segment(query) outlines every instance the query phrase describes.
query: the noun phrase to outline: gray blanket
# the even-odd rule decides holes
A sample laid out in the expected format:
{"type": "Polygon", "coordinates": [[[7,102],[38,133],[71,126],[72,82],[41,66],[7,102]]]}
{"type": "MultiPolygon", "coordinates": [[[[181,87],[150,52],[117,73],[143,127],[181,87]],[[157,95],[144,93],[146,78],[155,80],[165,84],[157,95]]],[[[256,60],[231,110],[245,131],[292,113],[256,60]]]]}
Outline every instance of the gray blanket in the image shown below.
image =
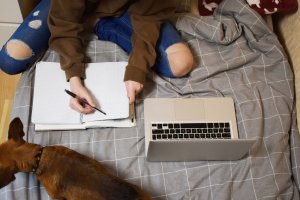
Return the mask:
{"type": "MultiPolygon", "coordinates": [[[[243,1],[235,0],[224,0],[212,17],[197,17],[190,14],[184,14],[179,17],[176,26],[191,49],[197,62],[194,69],[189,76],[179,79],[169,79],[150,72],[144,90],[136,101],[137,115],[137,126],[132,128],[107,128],[91,129],[83,131],[59,131],[35,132],[31,119],[31,108],[33,85],[34,67],[23,74],[16,93],[12,117],[19,116],[25,124],[26,140],[44,145],[63,145],[89,156],[99,161],[109,168],[116,175],[141,187],[155,199],[166,199],[170,200],[187,199],[241,199],[245,200],[260,199],[299,199],[300,163],[300,142],[296,122],[293,74],[282,47],[273,33],[266,25],[262,18],[248,7],[243,1]],[[258,140],[249,152],[249,156],[237,161],[164,162],[153,163],[145,161],[143,111],[143,99],[150,97],[188,97],[229,96],[234,99],[240,138],[257,138],[258,140]]],[[[8,186],[0,190],[0,200],[22,200],[49,199],[44,187],[39,183],[34,175],[30,174],[18,173],[14,182],[8,186]]],[[[112,43],[94,40],[87,40],[87,62],[125,61],[129,58],[119,47],[112,43]]],[[[58,55],[50,49],[43,58],[47,61],[59,62],[58,55]]]]}

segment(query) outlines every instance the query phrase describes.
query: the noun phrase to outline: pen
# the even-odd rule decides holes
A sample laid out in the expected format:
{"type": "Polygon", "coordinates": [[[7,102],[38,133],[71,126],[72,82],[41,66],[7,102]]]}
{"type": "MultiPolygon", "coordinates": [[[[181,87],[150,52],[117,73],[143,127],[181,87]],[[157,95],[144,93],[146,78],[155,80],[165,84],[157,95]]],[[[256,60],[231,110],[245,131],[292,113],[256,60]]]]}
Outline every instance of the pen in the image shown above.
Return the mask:
{"type": "Polygon", "coordinates": [[[82,103],[88,105],[93,108],[105,115],[107,114],[103,111],[99,109],[98,108],[91,105],[84,99],[80,97],[72,92],[66,89],[65,88],[65,92],[70,95],[70,96],[79,100],[81,104],[82,103]]]}
{"type": "Polygon", "coordinates": [[[131,122],[133,123],[135,118],[135,112],[134,103],[131,103],[129,106],[129,108],[130,112],[129,110],[131,122]]]}

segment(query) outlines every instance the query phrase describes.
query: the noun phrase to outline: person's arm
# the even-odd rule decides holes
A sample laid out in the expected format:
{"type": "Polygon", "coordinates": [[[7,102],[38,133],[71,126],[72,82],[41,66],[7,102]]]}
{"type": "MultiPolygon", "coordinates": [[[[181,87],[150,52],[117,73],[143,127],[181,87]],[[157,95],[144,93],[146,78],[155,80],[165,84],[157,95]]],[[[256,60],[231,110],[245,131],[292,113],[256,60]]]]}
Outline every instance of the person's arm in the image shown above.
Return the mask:
{"type": "Polygon", "coordinates": [[[50,48],[56,51],[60,55],[60,59],[61,67],[65,72],[67,81],[74,76],[85,78],[84,52],[83,45],[83,40],[81,35],[84,30],[83,25],[83,20],[85,9],[85,1],[81,0],[76,1],[70,0],[52,0],[51,3],[48,20],[49,29],[51,33],[51,36],[49,40],[49,44],[50,48]]]}
{"type": "MultiPolygon", "coordinates": [[[[95,102],[87,89],[84,85],[82,81],[85,77],[84,50],[83,44],[83,40],[81,36],[84,30],[83,23],[83,19],[85,11],[86,1],[80,0],[76,1],[70,0],[52,0],[48,19],[48,23],[51,34],[49,41],[49,45],[51,49],[55,50],[60,56],[60,61],[61,67],[65,72],[67,81],[70,81],[70,88],[74,93],[87,100],[91,106],[95,106],[95,102]]],[[[90,113],[94,110],[91,107],[82,105],[77,99],[71,98],[70,101],[70,107],[77,111],[81,113],[90,113]]]]}
{"type": "Polygon", "coordinates": [[[157,41],[159,37],[161,24],[167,19],[168,19],[174,14],[177,4],[177,0],[170,0],[166,1],[156,0],[140,0],[130,6],[128,10],[131,20],[133,28],[132,43],[132,50],[129,59],[124,78],[125,84],[126,84],[127,92],[130,102],[133,102],[135,98],[135,94],[139,93],[143,87],[148,70],[151,67],[155,64],[156,56],[156,51],[155,49],[157,41]]]}

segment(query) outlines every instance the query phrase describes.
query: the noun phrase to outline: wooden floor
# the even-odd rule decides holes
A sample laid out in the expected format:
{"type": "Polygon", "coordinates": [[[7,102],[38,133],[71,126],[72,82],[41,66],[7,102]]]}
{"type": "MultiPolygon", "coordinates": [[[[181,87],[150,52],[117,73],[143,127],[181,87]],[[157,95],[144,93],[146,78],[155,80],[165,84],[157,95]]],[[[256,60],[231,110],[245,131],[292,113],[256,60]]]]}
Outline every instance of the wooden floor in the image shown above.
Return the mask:
{"type": "Polygon", "coordinates": [[[7,136],[8,126],[9,126],[11,110],[16,87],[18,82],[20,78],[20,75],[8,75],[4,73],[4,72],[0,70],[0,143],[4,141],[5,140],[7,136]]]}

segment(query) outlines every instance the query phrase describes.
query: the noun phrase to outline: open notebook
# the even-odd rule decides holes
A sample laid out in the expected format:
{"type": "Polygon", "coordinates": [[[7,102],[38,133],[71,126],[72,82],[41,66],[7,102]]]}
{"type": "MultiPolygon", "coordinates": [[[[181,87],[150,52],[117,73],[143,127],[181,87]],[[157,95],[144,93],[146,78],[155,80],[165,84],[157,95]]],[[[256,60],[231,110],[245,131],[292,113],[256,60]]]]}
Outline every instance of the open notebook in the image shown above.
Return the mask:
{"type": "Polygon", "coordinates": [[[65,93],[64,89],[69,89],[69,84],[66,80],[63,72],[60,67],[60,63],[48,62],[39,62],[36,66],[33,101],[32,116],[32,121],[35,125],[35,130],[58,130],[83,129],[97,127],[130,127],[135,125],[135,122],[129,116],[129,103],[123,79],[127,62],[121,62],[88,63],[86,69],[86,78],[84,82],[86,86],[94,97],[97,102],[97,106],[108,115],[104,115],[97,111],[91,114],[83,115],[73,110],[69,106],[69,101],[71,97],[65,93]]]}

